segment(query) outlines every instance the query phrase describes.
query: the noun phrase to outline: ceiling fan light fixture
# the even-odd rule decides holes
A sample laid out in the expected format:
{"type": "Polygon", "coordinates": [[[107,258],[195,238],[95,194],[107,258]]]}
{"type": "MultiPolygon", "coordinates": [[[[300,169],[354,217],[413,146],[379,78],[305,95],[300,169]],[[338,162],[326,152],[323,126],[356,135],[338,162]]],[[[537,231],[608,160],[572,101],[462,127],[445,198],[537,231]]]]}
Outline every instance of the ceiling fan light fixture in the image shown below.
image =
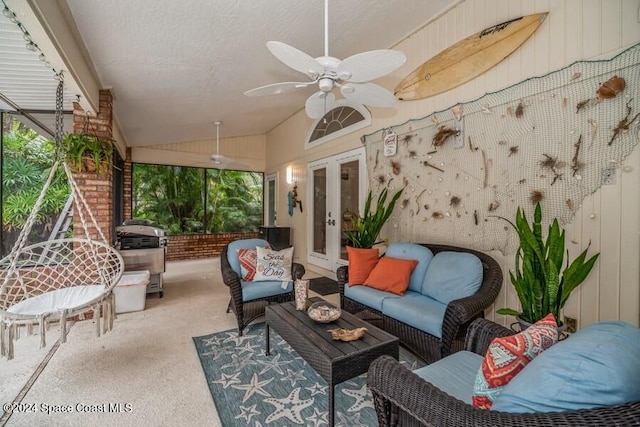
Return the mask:
{"type": "Polygon", "coordinates": [[[329,92],[333,89],[334,83],[333,79],[325,77],[326,78],[321,78],[319,81],[319,89],[323,92],[329,92]]]}

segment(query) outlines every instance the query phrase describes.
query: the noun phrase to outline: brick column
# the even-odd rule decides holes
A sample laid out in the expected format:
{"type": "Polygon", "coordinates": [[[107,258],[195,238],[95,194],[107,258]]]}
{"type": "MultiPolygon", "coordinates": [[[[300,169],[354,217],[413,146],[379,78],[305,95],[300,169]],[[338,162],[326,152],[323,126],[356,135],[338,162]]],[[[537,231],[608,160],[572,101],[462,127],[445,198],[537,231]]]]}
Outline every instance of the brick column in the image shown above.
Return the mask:
{"type": "MultiPolygon", "coordinates": [[[[113,244],[113,217],[112,213],[113,207],[112,196],[113,176],[112,169],[95,172],[78,172],[74,173],[75,180],[98,224],[105,236],[109,244],[113,244]]],[[[88,114],[82,109],[78,103],[74,103],[74,134],[80,134],[86,132],[108,140],[112,140],[112,96],[110,90],[99,90],[99,110],[96,116],[88,114]]],[[[73,224],[75,237],[84,237],[84,231],[79,216],[74,211],[74,220],[73,224]]],[[[99,239],[97,231],[91,226],[89,231],[91,239],[99,239]]],[[[85,213],[85,220],[91,225],[89,215],[85,213]]]]}
{"type": "Polygon", "coordinates": [[[123,200],[123,208],[124,212],[123,217],[124,220],[132,219],[133,212],[132,211],[132,168],[131,153],[131,149],[129,146],[126,150],[126,157],[124,161],[123,182],[123,193],[124,191],[123,200]]]}

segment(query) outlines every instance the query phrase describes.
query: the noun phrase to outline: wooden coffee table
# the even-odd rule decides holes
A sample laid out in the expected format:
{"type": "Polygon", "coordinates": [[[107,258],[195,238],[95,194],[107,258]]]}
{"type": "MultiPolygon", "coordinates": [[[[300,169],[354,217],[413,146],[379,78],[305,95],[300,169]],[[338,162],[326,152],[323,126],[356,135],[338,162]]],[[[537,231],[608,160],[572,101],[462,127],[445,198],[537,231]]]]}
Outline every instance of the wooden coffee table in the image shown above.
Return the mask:
{"type": "MultiPolygon", "coordinates": [[[[372,325],[344,311],[339,319],[330,323],[317,323],[309,318],[306,311],[296,311],[295,302],[288,302],[281,304],[267,306],[265,310],[266,331],[266,354],[270,355],[270,327],[274,329],[310,366],[329,384],[329,425],[334,426],[334,388],[337,384],[360,375],[368,370],[370,364],[381,355],[389,355],[398,359],[399,355],[399,339],[372,325]],[[334,328],[353,329],[366,326],[368,332],[359,340],[350,342],[334,341],[327,330],[334,328]]],[[[310,298],[311,303],[324,300],[318,298],[310,298]]]]}

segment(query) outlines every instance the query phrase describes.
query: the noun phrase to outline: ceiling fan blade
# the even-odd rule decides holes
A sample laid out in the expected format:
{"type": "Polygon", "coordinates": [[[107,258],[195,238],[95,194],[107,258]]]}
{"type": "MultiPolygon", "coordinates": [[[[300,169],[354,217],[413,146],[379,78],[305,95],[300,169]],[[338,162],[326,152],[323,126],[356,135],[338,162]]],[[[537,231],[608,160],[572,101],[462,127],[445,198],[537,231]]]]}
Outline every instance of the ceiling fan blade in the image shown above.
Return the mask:
{"type": "Polygon", "coordinates": [[[338,78],[346,81],[359,83],[377,79],[399,68],[406,60],[406,56],[403,52],[396,50],[375,50],[357,54],[344,59],[338,66],[336,70],[338,78]]]}
{"type": "Polygon", "coordinates": [[[397,101],[393,93],[378,85],[371,83],[347,83],[342,85],[340,89],[342,94],[349,100],[356,103],[372,106],[383,107],[393,106],[397,101]]]}
{"type": "Polygon", "coordinates": [[[268,41],[267,44],[268,48],[274,56],[286,65],[295,70],[305,74],[314,79],[323,74],[325,68],[312,57],[305,53],[293,47],[281,42],[273,41],[268,41]]]}
{"type": "Polygon", "coordinates": [[[217,169],[224,169],[245,170],[249,170],[249,165],[245,163],[237,161],[231,158],[218,154],[214,154],[210,156],[211,160],[211,164],[209,167],[217,169]]]}
{"type": "Polygon", "coordinates": [[[249,170],[249,165],[246,163],[241,162],[233,160],[231,160],[226,164],[227,169],[242,170],[249,170]]]}
{"type": "Polygon", "coordinates": [[[276,95],[291,92],[300,89],[305,88],[317,82],[312,81],[310,82],[286,82],[271,84],[249,90],[243,93],[247,96],[257,96],[276,95]]]}
{"type": "Polygon", "coordinates": [[[310,96],[307,100],[305,104],[305,110],[308,116],[313,119],[317,119],[322,117],[329,111],[334,108],[335,100],[335,96],[332,92],[327,92],[319,91],[314,94],[310,96]]]}
{"type": "Polygon", "coordinates": [[[210,157],[211,161],[216,165],[221,165],[226,164],[227,160],[228,160],[224,155],[216,154],[212,154],[210,157]]]}

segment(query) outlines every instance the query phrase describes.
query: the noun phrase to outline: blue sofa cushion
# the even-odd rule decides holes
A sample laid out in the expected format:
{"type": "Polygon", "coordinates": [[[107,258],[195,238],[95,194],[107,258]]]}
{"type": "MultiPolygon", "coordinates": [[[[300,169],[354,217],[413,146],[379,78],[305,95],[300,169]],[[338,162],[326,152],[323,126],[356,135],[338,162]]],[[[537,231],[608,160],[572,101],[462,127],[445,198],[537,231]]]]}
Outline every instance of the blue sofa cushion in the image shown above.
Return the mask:
{"type": "Polygon", "coordinates": [[[254,249],[259,246],[264,247],[268,245],[268,241],[261,239],[257,239],[242,239],[233,241],[229,243],[228,247],[227,258],[232,270],[242,277],[241,266],[237,254],[237,249],[254,249]]]}
{"type": "Polygon", "coordinates": [[[380,312],[382,312],[383,301],[387,299],[397,299],[401,296],[366,286],[358,285],[353,286],[344,286],[344,295],[351,299],[374,309],[380,312]]]}
{"type": "Polygon", "coordinates": [[[293,281],[286,282],[280,281],[241,281],[242,293],[242,300],[245,302],[270,296],[282,294],[293,291],[293,281]],[[283,284],[287,285],[283,288],[283,284]]]}
{"type": "Polygon", "coordinates": [[[421,292],[421,290],[425,275],[429,265],[433,257],[431,250],[424,246],[414,243],[395,242],[390,243],[384,255],[395,258],[417,260],[418,262],[410,277],[408,289],[409,290],[417,292],[421,292]]]}
{"type": "Polygon", "coordinates": [[[442,324],[447,306],[433,299],[416,292],[411,291],[407,291],[402,298],[385,299],[382,304],[382,310],[383,314],[439,338],[442,336],[442,324]]]}
{"type": "Polygon", "coordinates": [[[478,257],[470,253],[445,251],[436,254],[431,261],[427,270],[422,288],[422,294],[430,297],[444,304],[447,304],[455,300],[473,295],[481,286],[483,278],[483,270],[482,263],[478,257]]]}
{"type": "Polygon", "coordinates": [[[621,404],[633,401],[640,401],[640,329],[623,322],[601,322],[587,326],[563,341],[556,344],[532,360],[502,391],[492,406],[492,410],[519,413],[576,410],[621,404]]]}
{"type": "Polygon", "coordinates": [[[459,351],[422,368],[418,369],[413,372],[442,391],[468,404],[472,404],[472,395],[476,374],[482,363],[483,357],[470,351],[459,351]]]}

